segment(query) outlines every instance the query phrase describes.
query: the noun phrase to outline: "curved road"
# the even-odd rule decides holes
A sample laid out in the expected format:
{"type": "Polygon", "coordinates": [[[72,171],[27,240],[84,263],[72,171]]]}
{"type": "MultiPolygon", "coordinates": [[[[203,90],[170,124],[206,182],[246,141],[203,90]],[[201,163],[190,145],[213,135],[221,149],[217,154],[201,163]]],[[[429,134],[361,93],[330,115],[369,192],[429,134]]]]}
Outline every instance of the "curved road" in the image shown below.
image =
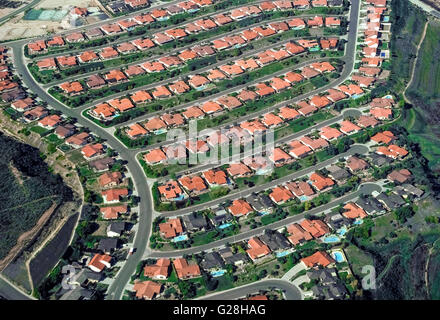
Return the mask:
{"type": "Polygon", "coordinates": [[[297,287],[290,283],[286,281],[278,279],[266,279],[268,280],[263,280],[253,283],[235,288],[214,294],[209,295],[202,297],[196,300],[236,300],[244,297],[248,294],[253,294],[258,292],[261,290],[267,290],[273,288],[277,288],[282,290],[285,296],[286,300],[301,300],[301,294],[297,287]]]}
{"type": "MultiPolygon", "coordinates": [[[[13,58],[15,67],[25,85],[44,101],[46,101],[50,106],[66,115],[77,119],[78,123],[91,129],[91,131],[106,140],[113,149],[117,151],[122,158],[128,161],[127,167],[133,178],[135,190],[141,198],[139,205],[139,218],[138,229],[135,236],[134,247],[146,249],[151,231],[153,206],[151,201],[151,197],[142,168],[133,156],[134,152],[129,150],[110,133],[92,122],[82,117],[77,109],[71,109],[61,103],[52,97],[36,83],[28,71],[24,62],[23,47],[29,40],[24,41],[18,41],[7,43],[13,49],[13,58]]],[[[341,76],[341,82],[347,79],[353,70],[356,45],[355,43],[357,34],[359,8],[360,8],[359,0],[353,0],[351,4],[350,13],[350,24],[345,55],[345,66],[343,74],[341,76]]],[[[129,280],[143,256],[142,250],[138,250],[133,255],[129,257],[120,270],[107,292],[107,299],[120,299],[129,280]]],[[[109,23],[108,19],[105,23],[109,23]]]]}

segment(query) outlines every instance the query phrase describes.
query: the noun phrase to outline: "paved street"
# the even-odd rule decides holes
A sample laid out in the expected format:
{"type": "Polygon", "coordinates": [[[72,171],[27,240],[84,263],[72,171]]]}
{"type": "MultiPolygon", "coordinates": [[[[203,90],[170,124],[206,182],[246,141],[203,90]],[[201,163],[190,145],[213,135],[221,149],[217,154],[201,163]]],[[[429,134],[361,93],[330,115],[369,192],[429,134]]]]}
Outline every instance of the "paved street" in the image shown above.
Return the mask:
{"type": "MultiPolygon", "coordinates": [[[[93,133],[102,138],[124,159],[128,161],[127,167],[133,179],[135,189],[141,197],[139,205],[139,222],[133,246],[138,249],[134,254],[130,256],[119,272],[109,288],[107,299],[120,299],[124,289],[139,262],[143,257],[143,250],[147,248],[147,244],[151,233],[153,206],[150,193],[146,183],[146,179],[142,169],[135,157],[137,150],[129,150],[107,130],[102,128],[81,116],[81,108],[75,109],[69,108],[52,97],[33,79],[26,67],[23,54],[23,45],[30,40],[25,41],[16,41],[9,44],[13,50],[14,65],[24,84],[40,98],[53,108],[60,111],[65,115],[76,119],[80,125],[90,128],[93,133]]],[[[356,45],[357,27],[359,7],[359,1],[353,1],[350,12],[350,26],[348,36],[348,41],[344,58],[345,66],[340,78],[335,83],[341,83],[347,79],[353,69],[356,45]]],[[[209,244],[206,248],[198,247],[184,250],[174,253],[158,253],[158,255],[169,257],[181,255],[187,252],[197,252],[218,247],[222,241],[209,244]]],[[[303,218],[299,215],[274,223],[270,227],[275,229],[303,218]]],[[[208,205],[214,205],[217,200],[201,206],[196,206],[176,212],[167,213],[163,215],[173,215],[182,214],[197,210],[208,205]]],[[[248,238],[263,231],[263,228],[258,228],[237,236],[232,241],[248,238]]],[[[302,170],[294,174],[282,178],[271,184],[284,182],[305,174],[309,171],[302,170]]],[[[253,284],[250,288],[256,288],[261,285],[272,285],[270,281],[276,284],[285,283],[281,280],[268,280],[253,284]]],[[[353,199],[366,190],[360,190],[337,200],[340,203],[353,199]]],[[[353,146],[347,154],[364,153],[366,147],[358,146],[353,146]]],[[[295,290],[286,288],[290,299],[299,298],[300,294],[295,295],[295,290]]],[[[321,207],[317,211],[322,212],[336,205],[336,201],[321,207]]],[[[324,167],[332,161],[326,161],[316,166],[314,170],[324,167]]],[[[336,85],[333,83],[325,88],[317,89],[316,94],[336,85]]],[[[262,190],[269,187],[269,183],[258,187],[254,191],[262,190]]],[[[219,203],[229,197],[218,199],[219,203]]],[[[174,4],[181,1],[174,1],[167,4],[174,4]]],[[[261,113],[269,111],[265,108],[261,113]]],[[[364,189],[375,188],[371,186],[364,189]]],[[[235,193],[234,197],[241,194],[235,193]]],[[[314,213],[312,208],[309,212],[314,213]]],[[[102,24],[110,22],[106,21],[102,24]]]]}
{"type": "Polygon", "coordinates": [[[284,293],[286,300],[301,300],[301,294],[299,290],[292,284],[286,281],[277,279],[267,279],[239,287],[214,294],[205,296],[198,300],[234,300],[245,297],[249,294],[254,294],[259,292],[259,290],[268,290],[274,288],[281,289],[284,293]]]}

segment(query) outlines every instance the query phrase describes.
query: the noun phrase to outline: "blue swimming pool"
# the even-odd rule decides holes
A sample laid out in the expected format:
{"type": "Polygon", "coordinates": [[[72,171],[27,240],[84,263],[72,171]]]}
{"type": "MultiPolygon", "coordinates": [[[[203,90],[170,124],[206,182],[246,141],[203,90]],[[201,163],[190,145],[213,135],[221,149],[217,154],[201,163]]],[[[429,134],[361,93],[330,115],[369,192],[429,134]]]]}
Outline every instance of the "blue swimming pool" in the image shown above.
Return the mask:
{"type": "Polygon", "coordinates": [[[290,254],[292,252],[288,251],[282,251],[284,252],[280,252],[276,253],[276,256],[277,258],[286,256],[290,254]]]}
{"type": "Polygon", "coordinates": [[[261,216],[264,216],[270,213],[267,211],[261,211],[257,213],[261,216]]]}
{"type": "Polygon", "coordinates": [[[178,242],[188,240],[188,236],[186,235],[179,235],[181,236],[174,237],[172,240],[172,242],[178,242]]]}
{"type": "Polygon", "coordinates": [[[226,270],[222,269],[220,270],[212,271],[210,274],[214,277],[218,277],[223,276],[226,272],[226,270]]]}
{"type": "Polygon", "coordinates": [[[363,222],[363,220],[361,219],[357,219],[352,223],[356,225],[361,225],[363,222]]]}
{"type": "Polygon", "coordinates": [[[224,229],[229,227],[233,224],[229,223],[225,223],[221,225],[217,228],[221,229],[224,229]]]}
{"type": "Polygon", "coordinates": [[[171,199],[174,201],[180,201],[184,199],[184,195],[183,194],[178,197],[176,198],[171,199]]]}
{"type": "Polygon", "coordinates": [[[304,195],[299,197],[300,201],[305,201],[309,198],[308,197],[304,195]]]}
{"type": "Polygon", "coordinates": [[[340,263],[345,261],[344,257],[342,253],[338,251],[336,251],[332,252],[332,254],[333,258],[337,261],[336,262],[340,263]]]}
{"type": "Polygon", "coordinates": [[[324,243],[336,243],[340,241],[340,238],[336,235],[330,235],[326,237],[323,240],[324,243]]]}
{"type": "Polygon", "coordinates": [[[347,231],[347,228],[345,226],[341,227],[341,228],[337,230],[338,235],[340,236],[344,236],[347,231]]]}

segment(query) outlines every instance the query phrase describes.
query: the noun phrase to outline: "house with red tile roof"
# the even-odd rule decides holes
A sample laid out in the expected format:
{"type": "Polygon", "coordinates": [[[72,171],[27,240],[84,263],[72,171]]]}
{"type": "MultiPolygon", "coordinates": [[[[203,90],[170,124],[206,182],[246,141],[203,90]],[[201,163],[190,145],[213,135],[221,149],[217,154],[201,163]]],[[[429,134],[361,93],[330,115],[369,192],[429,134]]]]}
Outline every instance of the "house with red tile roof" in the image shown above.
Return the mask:
{"type": "Polygon", "coordinates": [[[175,219],[170,219],[169,218],[167,222],[161,223],[159,224],[159,228],[161,236],[167,239],[176,237],[177,236],[183,233],[183,229],[182,224],[180,218],[173,218],[175,219]]]}
{"type": "Polygon", "coordinates": [[[205,180],[206,180],[210,187],[225,185],[229,182],[228,181],[226,174],[223,170],[219,169],[209,169],[211,170],[204,171],[202,174],[205,180]]]}
{"type": "Polygon", "coordinates": [[[112,107],[108,104],[107,103],[104,103],[100,104],[91,109],[90,114],[95,117],[104,120],[110,120],[116,113],[116,109],[112,107]]]}
{"type": "Polygon", "coordinates": [[[361,129],[360,127],[352,123],[352,122],[348,120],[344,120],[340,123],[340,127],[339,129],[342,133],[347,134],[351,134],[359,132],[361,129]]]}
{"type": "Polygon", "coordinates": [[[154,117],[149,119],[143,125],[148,131],[153,132],[158,131],[156,130],[161,130],[166,128],[166,125],[164,121],[158,117],[154,117]]]}
{"type": "Polygon", "coordinates": [[[166,162],[167,158],[166,154],[159,148],[148,151],[143,157],[144,161],[149,164],[152,165],[166,162]]]}
{"type": "Polygon", "coordinates": [[[155,34],[154,34],[152,39],[156,44],[161,45],[162,45],[169,42],[173,41],[173,38],[169,36],[164,33],[157,33],[155,34]]]}
{"type": "Polygon", "coordinates": [[[323,17],[321,16],[314,16],[316,17],[307,20],[307,25],[312,28],[323,27],[324,23],[323,17]]]}
{"type": "Polygon", "coordinates": [[[183,64],[183,62],[176,56],[163,56],[158,59],[158,61],[164,65],[167,68],[175,67],[183,64]]]}
{"type": "Polygon", "coordinates": [[[105,190],[101,192],[101,196],[103,197],[104,203],[116,203],[121,201],[122,199],[122,197],[124,197],[128,196],[128,189],[126,188],[121,188],[119,189],[111,189],[105,190]]]}
{"type": "Polygon", "coordinates": [[[361,115],[358,119],[358,120],[357,124],[361,127],[366,128],[370,127],[374,127],[379,123],[374,117],[365,115],[361,115]]]}
{"type": "Polygon", "coordinates": [[[44,128],[49,129],[53,129],[60,124],[62,120],[61,117],[55,114],[44,117],[43,119],[42,119],[38,121],[38,125],[44,128]]]}
{"type": "Polygon", "coordinates": [[[75,56],[60,56],[56,58],[58,64],[61,68],[65,68],[75,66],[77,65],[77,61],[75,56]]]}
{"type": "Polygon", "coordinates": [[[302,258],[301,261],[304,266],[308,268],[311,268],[317,266],[326,267],[336,262],[335,261],[335,260],[328,255],[325,251],[317,251],[317,252],[310,256],[305,258],[302,258]]]}
{"type": "Polygon", "coordinates": [[[186,49],[179,53],[178,58],[185,62],[190,60],[195,59],[199,57],[198,54],[190,49],[186,49]]]}
{"type": "Polygon", "coordinates": [[[37,65],[40,70],[52,70],[57,68],[57,66],[54,58],[47,58],[45,59],[44,59],[37,61],[37,65]]]}
{"type": "Polygon", "coordinates": [[[215,23],[219,26],[221,26],[232,22],[233,21],[232,18],[227,15],[223,14],[219,14],[217,15],[212,17],[215,23]]]}
{"type": "Polygon", "coordinates": [[[320,136],[323,138],[328,141],[331,141],[340,137],[344,134],[338,130],[338,129],[326,126],[326,127],[321,128],[320,132],[320,136]]]}
{"type": "Polygon", "coordinates": [[[326,96],[330,101],[335,102],[345,99],[347,97],[342,91],[334,89],[327,89],[328,95],[326,96]]]}
{"type": "Polygon", "coordinates": [[[300,117],[300,115],[297,110],[288,106],[284,106],[279,109],[278,116],[282,119],[286,121],[290,121],[300,117]]]}
{"type": "Polygon", "coordinates": [[[209,19],[201,19],[194,22],[194,24],[198,25],[199,26],[204,30],[209,30],[217,27],[217,24],[212,20],[208,18],[209,19]]]}
{"type": "Polygon", "coordinates": [[[59,86],[66,94],[71,95],[75,95],[80,93],[83,91],[83,87],[80,82],[76,81],[72,82],[66,82],[59,85],[59,86]]]}
{"type": "Polygon", "coordinates": [[[316,172],[314,172],[310,177],[311,182],[312,180],[312,185],[314,186],[316,190],[321,191],[322,191],[334,185],[334,182],[331,178],[325,177],[320,174],[316,172]]]}
{"type": "Polygon", "coordinates": [[[150,265],[146,265],[144,268],[144,276],[156,280],[166,280],[168,277],[170,273],[170,267],[171,263],[169,259],[166,258],[162,258],[157,260],[155,264],[150,265]]]}
{"type": "Polygon", "coordinates": [[[321,220],[317,219],[313,220],[305,219],[300,222],[301,227],[309,233],[316,239],[330,233],[330,229],[326,224],[326,223],[321,220]]]}
{"type": "Polygon", "coordinates": [[[287,233],[288,231],[289,235],[287,238],[293,245],[297,245],[313,239],[313,238],[310,233],[303,229],[299,224],[295,223],[293,224],[292,224],[287,227],[287,233]]]}
{"type": "Polygon", "coordinates": [[[197,154],[201,153],[202,154],[206,153],[209,151],[209,147],[207,143],[203,140],[188,140],[185,142],[185,146],[190,153],[197,154]]]}
{"type": "Polygon", "coordinates": [[[279,147],[275,148],[270,152],[269,157],[269,158],[277,167],[293,161],[293,158],[279,147]]]}
{"type": "Polygon", "coordinates": [[[85,146],[81,149],[81,152],[86,159],[90,159],[96,156],[103,154],[104,150],[104,146],[102,144],[98,143],[94,144],[90,144],[85,146]]]}
{"type": "Polygon", "coordinates": [[[188,264],[187,260],[183,258],[178,258],[173,261],[173,264],[176,272],[179,279],[183,280],[195,278],[201,276],[201,272],[199,266],[196,264],[188,264]]]}
{"type": "Polygon", "coordinates": [[[269,86],[264,83],[260,83],[256,85],[255,84],[256,92],[260,97],[264,97],[275,93],[275,89],[269,86]]]}
{"type": "Polygon", "coordinates": [[[325,139],[321,138],[313,139],[307,136],[305,136],[300,138],[300,141],[304,144],[309,147],[314,151],[319,149],[328,147],[329,145],[329,144],[325,139]]]}
{"type": "Polygon", "coordinates": [[[269,194],[270,199],[275,203],[279,205],[284,203],[294,198],[294,196],[290,190],[282,186],[278,186],[274,188],[273,188],[269,194]]]}
{"type": "Polygon", "coordinates": [[[248,242],[249,249],[247,250],[246,251],[250,258],[254,261],[256,260],[264,257],[271,253],[271,251],[268,246],[261,241],[258,237],[252,237],[248,242]]]}
{"type": "Polygon", "coordinates": [[[241,128],[246,130],[249,134],[253,135],[263,132],[267,130],[266,126],[257,119],[253,119],[255,120],[251,120],[240,123],[240,126],[241,128]]]}
{"type": "Polygon", "coordinates": [[[222,111],[223,109],[219,104],[213,101],[208,101],[204,103],[203,103],[201,107],[202,111],[206,114],[211,114],[222,111]]]}
{"type": "Polygon", "coordinates": [[[319,72],[309,67],[305,67],[301,70],[301,74],[303,78],[308,79],[315,77],[319,75],[319,72]]]}
{"type": "Polygon", "coordinates": [[[326,17],[325,20],[325,26],[328,27],[339,27],[341,24],[341,22],[339,18],[333,17],[326,17]]]}
{"type": "Polygon", "coordinates": [[[199,90],[204,89],[206,85],[210,83],[210,82],[206,77],[199,75],[192,75],[188,81],[189,85],[194,88],[199,90]]]}
{"type": "Polygon", "coordinates": [[[179,81],[173,83],[168,86],[168,87],[170,90],[172,92],[177,95],[180,94],[182,94],[190,90],[190,88],[183,80],[179,80],[179,81]]]}
{"type": "Polygon", "coordinates": [[[99,176],[98,180],[100,187],[105,188],[118,186],[122,181],[122,176],[121,172],[115,171],[117,172],[106,172],[99,176]]]}
{"type": "Polygon", "coordinates": [[[391,145],[387,146],[381,146],[377,148],[376,152],[377,154],[381,154],[394,159],[403,158],[408,154],[408,151],[403,148],[396,145],[391,145]]]}
{"type": "Polygon", "coordinates": [[[316,70],[321,73],[330,72],[336,70],[329,62],[325,61],[323,62],[319,62],[313,63],[309,66],[312,68],[316,70]]]}
{"type": "Polygon", "coordinates": [[[244,102],[248,101],[252,101],[257,99],[257,97],[258,97],[256,93],[252,91],[243,89],[243,90],[239,91],[241,92],[237,95],[237,98],[244,102]]]}
{"type": "Polygon", "coordinates": [[[338,38],[330,38],[328,39],[320,39],[320,41],[319,42],[322,49],[323,50],[336,50],[337,48],[338,40],[339,42],[338,38]]]}
{"type": "Polygon", "coordinates": [[[305,101],[300,101],[296,103],[300,108],[297,110],[301,115],[306,116],[306,117],[311,115],[318,110],[317,108],[311,105],[305,101]]]}
{"type": "Polygon", "coordinates": [[[119,54],[114,48],[110,47],[106,47],[102,49],[99,54],[101,58],[105,60],[108,59],[116,58],[119,54]]]}
{"type": "Polygon", "coordinates": [[[262,122],[266,127],[270,128],[274,128],[279,126],[285,122],[278,116],[272,113],[268,113],[264,115],[263,116],[262,122]]]}
{"type": "Polygon", "coordinates": [[[398,183],[404,183],[411,179],[412,175],[410,171],[407,169],[402,169],[398,170],[395,170],[390,173],[387,175],[387,179],[393,182],[398,183]]]}
{"type": "Polygon", "coordinates": [[[88,264],[88,267],[93,271],[98,273],[102,271],[106,268],[111,268],[111,265],[112,257],[108,255],[104,254],[95,254],[88,264]]]}
{"type": "Polygon", "coordinates": [[[80,63],[87,63],[99,60],[99,58],[97,54],[95,52],[91,51],[86,51],[77,56],[80,63]]]}
{"type": "Polygon", "coordinates": [[[172,93],[164,86],[160,86],[156,88],[152,91],[152,94],[155,99],[164,99],[168,98],[172,96],[172,93]]]}
{"type": "Polygon", "coordinates": [[[310,184],[304,181],[295,182],[297,181],[293,182],[290,182],[285,185],[286,188],[290,190],[293,194],[301,200],[304,196],[308,197],[312,197],[315,193],[313,189],[311,188],[310,184]]]}
{"type": "Polygon", "coordinates": [[[384,132],[379,132],[375,135],[371,137],[371,140],[379,144],[385,143],[383,144],[388,144],[396,138],[392,132],[390,131],[382,131],[384,132]]]}
{"type": "Polygon", "coordinates": [[[187,34],[184,29],[177,28],[175,29],[170,29],[165,31],[164,33],[168,36],[174,39],[179,39],[187,36],[187,34]]]}
{"type": "Polygon", "coordinates": [[[290,87],[290,83],[277,77],[275,77],[270,80],[270,85],[276,92],[280,92],[290,87]]]}
{"type": "Polygon", "coordinates": [[[371,108],[392,108],[395,103],[393,98],[374,98],[369,104],[371,108]]]}
{"type": "Polygon", "coordinates": [[[11,107],[15,110],[20,111],[18,112],[23,112],[34,107],[35,103],[34,99],[33,99],[30,97],[26,97],[26,98],[18,100],[15,101],[11,103],[11,107]]]}
{"type": "Polygon", "coordinates": [[[186,122],[185,121],[183,117],[180,113],[177,113],[173,114],[163,114],[161,117],[162,120],[166,123],[167,127],[177,127],[182,125],[186,122]]]}
{"type": "Polygon", "coordinates": [[[145,69],[146,71],[150,73],[163,71],[165,70],[165,66],[162,63],[155,61],[151,62],[147,62],[142,64],[141,67],[145,69]]]}
{"type": "Polygon", "coordinates": [[[148,13],[144,14],[143,14],[136,16],[133,17],[133,20],[137,22],[137,23],[142,25],[149,24],[155,21],[155,19],[148,13]]]}
{"type": "Polygon", "coordinates": [[[176,181],[172,180],[164,184],[158,186],[158,190],[162,198],[166,201],[175,201],[176,199],[180,199],[180,197],[184,196],[183,190],[180,187],[176,181]]]}
{"type": "Polygon", "coordinates": [[[133,108],[134,108],[134,106],[130,99],[126,98],[119,99],[117,98],[109,101],[108,100],[108,104],[112,107],[120,111],[120,112],[124,112],[133,108]]]}
{"type": "Polygon", "coordinates": [[[145,74],[146,71],[141,67],[138,65],[130,65],[132,66],[128,66],[124,71],[127,76],[131,78],[140,75],[145,74]]]}
{"type": "Polygon", "coordinates": [[[64,46],[65,43],[63,38],[59,36],[56,36],[51,39],[47,41],[47,46],[50,47],[55,47],[64,46]]]}
{"type": "Polygon", "coordinates": [[[289,145],[291,147],[289,150],[289,154],[293,156],[294,158],[298,159],[302,158],[306,156],[310,153],[312,152],[311,148],[305,145],[299,141],[295,140],[294,140],[290,142],[289,145]]]}
{"type": "Polygon", "coordinates": [[[350,156],[352,157],[348,158],[346,164],[349,169],[353,172],[357,172],[358,171],[367,169],[369,167],[368,163],[364,160],[354,156],[350,156]]]}
{"type": "Polygon", "coordinates": [[[130,96],[131,100],[137,105],[141,105],[149,102],[152,101],[153,98],[151,96],[148,92],[144,90],[141,90],[134,93],[130,96]]]}
{"type": "Polygon", "coordinates": [[[183,187],[183,188],[191,194],[197,195],[203,192],[208,190],[208,188],[205,183],[203,179],[199,176],[195,176],[191,177],[187,176],[184,176],[180,178],[179,177],[178,181],[183,187]]]}
{"type": "Polygon", "coordinates": [[[377,108],[371,108],[370,110],[370,114],[379,120],[387,120],[392,119],[393,111],[391,110],[393,109],[376,107],[377,108]]]}
{"type": "Polygon", "coordinates": [[[227,208],[230,213],[234,216],[237,217],[241,217],[245,216],[254,211],[252,207],[251,207],[249,203],[242,199],[235,199],[237,200],[233,200],[232,205],[227,208]]]}
{"type": "Polygon", "coordinates": [[[319,109],[323,108],[331,104],[331,101],[324,96],[322,96],[316,95],[312,97],[309,102],[310,104],[311,105],[319,109]]]}
{"type": "Polygon", "coordinates": [[[228,77],[225,74],[220,71],[216,69],[212,69],[214,70],[210,70],[206,77],[211,81],[217,81],[226,79],[228,77]]]}
{"type": "Polygon", "coordinates": [[[191,106],[193,107],[190,107],[183,112],[182,113],[185,119],[189,120],[191,119],[195,119],[203,117],[205,115],[203,111],[199,108],[195,106],[191,106]]]}
{"type": "Polygon", "coordinates": [[[349,219],[365,218],[367,215],[365,211],[360,207],[356,204],[352,202],[345,204],[343,208],[346,210],[341,214],[345,217],[349,219]]]}
{"type": "Polygon", "coordinates": [[[80,132],[67,138],[65,141],[66,144],[73,147],[74,148],[78,148],[78,147],[86,145],[91,139],[91,137],[89,133],[85,132],[80,132]]]}
{"type": "Polygon", "coordinates": [[[102,26],[100,28],[106,35],[107,33],[107,35],[121,32],[122,30],[118,23],[113,23],[115,24],[110,24],[102,26]]]}
{"type": "Polygon", "coordinates": [[[136,39],[132,41],[131,40],[131,44],[140,50],[146,50],[155,46],[155,44],[151,39],[147,38],[143,39],[142,38],[140,39],[136,39]]]}
{"type": "Polygon", "coordinates": [[[157,283],[152,281],[143,281],[141,282],[136,282],[133,287],[133,289],[135,293],[136,298],[146,300],[151,300],[160,296],[160,294],[163,288],[163,286],[161,283],[157,283]]]}
{"type": "Polygon", "coordinates": [[[299,73],[293,72],[289,72],[287,73],[286,73],[283,79],[283,80],[288,82],[291,84],[295,84],[300,82],[305,78],[299,73]]]}
{"type": "Polygon", "coordinates": [[[216,100],[217,102],[218,103],[228,109],[231,110],[235,108],[240,107],[242,104],[236,97],[232,96],[222,96],[216,100]]]}
{"type": "Polygon", "coordinates": [[[126,81],[128,80],[126,75],[120,70],[116,69],[109,71],[106,75],[105,73],[105,78],[108,82],[112,82],[114,83],[126,81]]]}
{"type": "Polygon", "coordinates": [[[131,125],[127,128],[126,132],[129,137],[133,139],[138,138],[142,136],[145,136],[148,132],[146,129],[139,124],[137,123],[131,125]]]}
{"type": "Polygon", "coordinates": [[[128,208],[126,204],[122,204],[124,205],[109,206],[103,207],[100,208],[100,212],[105,220],[111,220],[118,219],[118,218],[120,214],[124,214],[128,212],[128,208]]]}
{"type": "Polygon", "coordinates": [[[231,65],[223,65],[218,68],[224,73],[229,76],[233,76],[244,73],[243,69],[239,66],[235,64],[231,65]]]}

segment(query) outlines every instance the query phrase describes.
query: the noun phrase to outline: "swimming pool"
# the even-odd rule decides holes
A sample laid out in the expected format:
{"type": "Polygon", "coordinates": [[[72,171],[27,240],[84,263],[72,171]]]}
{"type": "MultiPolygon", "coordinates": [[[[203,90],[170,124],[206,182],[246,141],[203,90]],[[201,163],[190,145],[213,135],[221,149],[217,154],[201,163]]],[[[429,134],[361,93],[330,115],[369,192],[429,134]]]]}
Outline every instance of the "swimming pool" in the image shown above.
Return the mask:
{"type": "Polygon", "coordinates": [[[356,225],[361,225],[363,222],[363,220],[361,219],[357,219],[352,223],[356,225]]]}
{"type": "Polygon", "coordinates": [[[218,277],[223,276],[226,272],[226,270],[222,269],[220,270],[212,271],[210,274],[214,277],[218,277]]]}
{"type": "Polygon", "coordinates": [[[340,236],[344,236],[347,231],[347,228],[345,226],[341,227],[341,228],[337,230],[338,235],[340,236]]]}
{"type": "Polygon", "coordinates": [[[174,201],[180,201],[184,199],[184,195],[183,194],[178,197],[176,198],[171,199],[174,201]]]}
{"type": "Polygon", "coordinates": [[[229,223],[225,223],[221,225],[217,228],[221,229],[224,229],[229,227],[233,224],[229,223]]]}
{"type": "Polygon", "coordinates": [[[343,254],[339,251],[333,251],[332,254],[333,258],[337,261],[336,262],[340,263],[345,261],[343,254]]]}
{"type": "Polygon", "coordinates": [[[326,237],[323,240],[324,243],[336,243],[340,241],[340,238],[336,235],[330,235],[326,237]]]}
{"type": "Polygon", "coordinates": [[[174,237],[172,241],[173,242],[178,242],[188,240],[188,236],[186,235],[179,235],[181,236],[174,237]]]}
{"type": "Polygon", "coordinates": [[[292,252],[288,251],[282,251],[284,252],[280,252],[276,253],[276,256],[277,258],[286,256],[290,254],[292,252]]]}
{"type": "Polygon", "coordinates": [[[270,213],[267,211],[260,211],[262,212],[258,212],[260,216],[264,216],[270,213]]]}
{"type": "Polygon", "coordinates": [[[308,197],[304,195],[299,197],[300,201],[305,201],[309,198],[308,197]]]}

